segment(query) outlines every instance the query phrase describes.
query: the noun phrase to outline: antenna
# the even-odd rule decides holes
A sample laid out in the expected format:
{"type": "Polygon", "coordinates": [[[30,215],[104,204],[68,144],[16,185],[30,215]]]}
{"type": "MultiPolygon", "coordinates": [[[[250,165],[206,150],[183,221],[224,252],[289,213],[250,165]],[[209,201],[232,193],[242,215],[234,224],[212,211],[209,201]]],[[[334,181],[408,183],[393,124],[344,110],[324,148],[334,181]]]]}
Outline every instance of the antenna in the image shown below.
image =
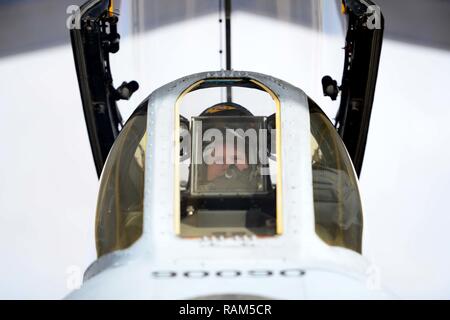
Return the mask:
{"type": "MultiPolygon", "coordinates": [[[[232,70],[231,47],[231,18],[232,4],[232,0],[219,0],[219,13],[220,35],[220,47],[219,54],[220,52],[221,69],[232,70]],[[225,36],[222,35],[225,34],[225,36]]],[[[226,98],[227,102],[232,102],[232,87],[227,85],[226,90],[226,98]]]]}

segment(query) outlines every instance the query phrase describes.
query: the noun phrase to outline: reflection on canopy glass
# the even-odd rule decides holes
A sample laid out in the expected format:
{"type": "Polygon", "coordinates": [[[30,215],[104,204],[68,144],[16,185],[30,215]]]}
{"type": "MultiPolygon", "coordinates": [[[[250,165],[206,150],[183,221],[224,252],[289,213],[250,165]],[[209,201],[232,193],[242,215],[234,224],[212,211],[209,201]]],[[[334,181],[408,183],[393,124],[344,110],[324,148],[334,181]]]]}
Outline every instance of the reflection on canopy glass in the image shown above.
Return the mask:
{"type": "Polygon", "coordinates": [[[361,202],[359,194],[357,181],[352,164],[344,145],[334,127],[324,113],[313,101],[309,100],[310,109],[312,164],[314,194],[315,226],[316,232],[322,240],[331,245],[345,247],[361,253],[363,219],[361,202]]]}
{"type": "Polygon", "coordinates": [[[98,256],[117,250],[125,249],[135,242],[142,235],[143,225],[144,170],[145,169],[146,131],[147,107],[145,102],[141,107],[138,108],[127,122],[116,140],[111,150],[102,173],[97,207],[96,226],[96,243],[98,256]]]}

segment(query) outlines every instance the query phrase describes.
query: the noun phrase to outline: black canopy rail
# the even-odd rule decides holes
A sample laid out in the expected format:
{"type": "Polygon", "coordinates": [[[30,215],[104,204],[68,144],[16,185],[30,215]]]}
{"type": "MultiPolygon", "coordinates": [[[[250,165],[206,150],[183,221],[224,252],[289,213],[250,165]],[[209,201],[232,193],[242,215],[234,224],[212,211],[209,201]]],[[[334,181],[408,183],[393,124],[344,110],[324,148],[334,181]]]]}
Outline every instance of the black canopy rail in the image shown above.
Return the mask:
{"type": "Polygon", "coordinates": [[[74,21],[70,33],[75,63],[86,124],[97,173],[99,177],[110,150],[123,125],[122,118],[115,101],[122,99],[128,99],[139,87],[136,81],[124,82],[116,90],[114,87],[109,58],[109,54],[119,52],[120,36],[117,31],[118,15],[113,9],[112,1],[96,0],[91,0],[83,4],[73,17],[74,21]]]}

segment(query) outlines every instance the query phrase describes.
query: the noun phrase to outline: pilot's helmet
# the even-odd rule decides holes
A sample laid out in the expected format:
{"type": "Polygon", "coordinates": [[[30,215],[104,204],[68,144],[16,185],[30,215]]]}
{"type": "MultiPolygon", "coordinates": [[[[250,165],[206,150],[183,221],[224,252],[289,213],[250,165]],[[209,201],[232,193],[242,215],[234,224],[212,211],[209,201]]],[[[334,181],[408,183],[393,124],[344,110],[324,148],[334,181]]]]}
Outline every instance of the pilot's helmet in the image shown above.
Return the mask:
{"type": "Polygon", "coordinates": [[[216,104],[204,110],[200,115],[201,116],[253,116],[253,114],[248,110],[239,104],[232,102],[223,102],[216,104]]]}

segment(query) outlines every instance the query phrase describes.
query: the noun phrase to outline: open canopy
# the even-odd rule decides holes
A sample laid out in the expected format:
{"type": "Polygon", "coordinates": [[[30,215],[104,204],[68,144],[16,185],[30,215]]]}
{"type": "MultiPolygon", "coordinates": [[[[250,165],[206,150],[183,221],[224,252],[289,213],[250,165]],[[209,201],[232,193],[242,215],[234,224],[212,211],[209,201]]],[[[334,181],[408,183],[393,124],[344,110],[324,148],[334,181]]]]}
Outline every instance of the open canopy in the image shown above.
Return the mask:
{"type": "Polygon", "coordinates": [[[284,216],[309,213],[308,202],[292,202],[296,205],[283,214],[283,207],[289,208],[288,203],[283,204],[283,199],[291,199],[290,193],[300,191],[304,194],[312,194],[314,199],[315,230],[320,239],[331,245],[344,247],[360,252],[362,236],[362,211],[356,176],[350,159],[341,138],[322,110],[297,87],[278,93],[251,79],[207,77],[195,83],[196,74],[159,89],[150,96],[155,102],[147,100],[136,110],[124,127],[112,149],[103,171],[97,209],[97,249],[100,256],[113,251],[129,247],[142,235],[145,222],[162,223],[150,227],[167,230],[162,224],[174,225],[168,233],[186,240],[207,237],[274,237],[283,235],[284,216]],[[178,121],[153,128],[148,118],[152,113],[156,122],[173,114],[178,121]],[[177,96],[164,88],[177,88],[188,80],[196,84],[177,96]],[[303,115],[302,121],[309,121],[309,131],[289,116],[289,108],[303,115]],[[180,133],[175,142],[154,140],[166,135],[161,131],[180,133]],[[149,160],[157,162],[150,167],[162,166],[168,171],[145,172],[149,160]],[[148,195],[144,200],[144,190],[157,185],[158,200],[148,195]],[[221,102],[221,93],[231,89],[234,102],[221,102]],[[283,170],[289,175],[299,175],[289,185],[282,182],[283,170]],[[172,175],[174,182],[169,190],[160,188],[172,175]],[[158,206],[160,202],[166,204],[163,210],[149,211],[151,206],[158,206]],[[154,154],[147,154],[148,140],[153,142],[154,154]],[[154,216],[166,211],[164,220],[157,220],[154,216]],[[176,155],[172,162],[170,154],[176,155]],[[305,166],[300,165],[304,158],[305,166]]]}
{"type": "MultiPolygon", "coordinates": [[[[175,1],[171,0],[151,1],[128,1],[90,0],[85,3],[75,15],[71,32],[72,43],[85,116],[97,171],[100,176],[107,156],[122,127],[122,119],[117,106],[117,100],[128,99],[139,86],[133,81],[123,83],[119,87],[113,80],[109,58],[110,54],[118,52],[120,39],[118,24],[125,23],[132,28],[130,32],[142,32],[211,13],[216,12],[223,27],[217,34],[217,41],[222,43],[220,53],[222,62],[216,68],[233,69],[232,53],[233,49],[233,13],[243,11],[299,24],[320,31],[328,17],[322,9],[322,1],[310,0],[284,1],[234,1],[230,0],[206,1],[175,1]]],[[[383,30],[383,18],[379,8],[368,0],[344,0],[335,8],[342,11],[346,18],[346,38],[342,40],[344,66],[341,79],[334,80],[325,76],[322,82],[324,94],[335,100],[340,95],[340,101],[335,123],[335,127],[345,143],[358,175],[361,170],[375,89],[383,30]]],[[[255,33],[260,32],[249,26],[239,32],[255,33]]],[[[310,63],[299,58],[299,64],[307,65],[310,63]]],[[[311,47],[304,47],[301,51],[315,50],[311,47]]],[[[152,52],[147,52],[148,59],[152,59],[152,52]]],[[[153,47],[157,50],[159,44],[155,43],[153,47]]]]}

